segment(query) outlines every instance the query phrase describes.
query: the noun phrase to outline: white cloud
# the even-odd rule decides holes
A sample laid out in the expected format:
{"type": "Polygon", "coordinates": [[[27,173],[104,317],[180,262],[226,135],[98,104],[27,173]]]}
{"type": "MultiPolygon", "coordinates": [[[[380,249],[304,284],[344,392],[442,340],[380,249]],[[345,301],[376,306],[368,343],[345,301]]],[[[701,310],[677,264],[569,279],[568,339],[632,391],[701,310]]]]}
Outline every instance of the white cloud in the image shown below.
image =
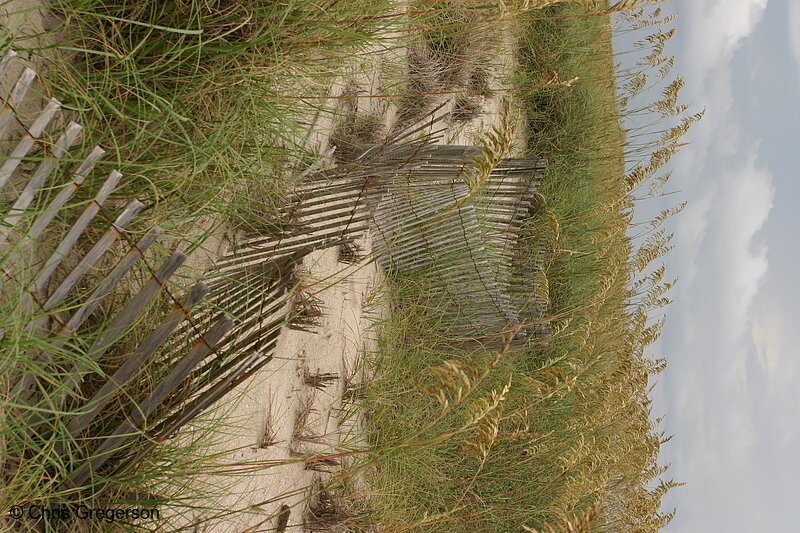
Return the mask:
{"type": "MultiPolygon", "coordinates": [[[[681,159],[685,166],[676,170],[696,169],[709,158],[708,150],[715,139],[721,134],[727,137],[739,136],[740,125],[737,119],[731,115],[735,100],[732,85],[732,62],[735,52],[742,46],[758,25],[768,4],[768,0],[692,0],[681,4],[681,19],[685,24],[679,37],[682,47],[679,60],[686,77],[688,98],[697,105],[708,107],[706,118],[694,127],[693,140],[695,144],[681,159]]],[[[719,151],[727,151],[726,156],[735,156],[740,143],[718,143],[715,148],[719,151]]]]}
{"type": "Polygon", "coordinates": [[[790,41],[790,48],[797,64],[798,71],[800,68],[800,2],[790,0],[788,8],[788,17],[790,41]]]}
{"type": "MultiPolygon", "coordinates": [[[[697,198],[685,219],[678,221],[676,253],[669,260],[670,266],[681,278],[667,325],[667,352],[670,368],[662,379],[667,410],[667,431],[679,435],[664,458],[674,464],[671,474],[690,485],[669,502],[683,509],[701,506],[709,493],[720,492],[721,471],[747,468],[758,445],[756,423],[759,417],[756,401],[764,392],[765,385],[749,374],[758,355],[753,345],[753,301],[768,274],[768,249],[758,236],[773,208],[774,190],[772,176],[758,161],[758,144],[749,144],[733,130],[712,128],[706,164],[697,167],[698,176],[683,192],[689,198],[697,198]],[[720,155],[728,151],[731,145],[738,154],[728,159],[720,155]]],[[[694,517],[677,523],[667,531],[705,532],[717,516],[702,516],[695,508],[694,517]]]]}
{"type": "Polygon", "coordinates": [[[719,270],[718,275],[724,278],[727,291],[722,297],[723,312],[728,314],[728,325],[735,327],[734,331],[744,332],[746,318],[759,285],[767,271],[768,266],[766,245],[754,239],[766,221],[773,205],[774,191],[771,174],[757,165],[757,147],[749,147],[750,153],[736,160],[736,168],[722,172],[717,207],[719,213],[715,235],[716,242],[709,244],[716,250],[715,257],[709,258],[719,270]]]}
{"type": "Polygon", "coordinates": [[[676,252],[671,261],[681,277],[674,311],[682,318],[681,330],[686,346],[696,346],[726,353],[725,365],[729,373],[740,371],[748,352],[742,349],[752,312],[752,303],[768,271],[768,248],[756,237],[766,222],[773,206],[774,190],[772,175],[758,163],[758,144],[748,144],[735,131],[712,124],[705,145],[706,164],[699,164],[694,171],[695,176],[688,177],[692,170],[683,168],[678,178],[687,182],[682,189],[691,204],[677,221],[675,229],[677,236],[676,252]]]}
{"type": "Polygon", "coordinates": [[[688,68],[694,70],[693,74],[701,74],[707,69],[728,61],[731,55],[753,31],[760,21],[769,0],[693,0],[688,7],[688,18],[692,21],[689,33],[689,46],[693,53],[686,56],[688,68]]]}
{"type": "MultiPolygon", "coordinates": [[[[733,476],[747,479],[762,438],[758,431],[761,412],[758,404],[765,391],[764,379],[752,374],[761,368],[753,336],[754,300],[769,273],[768,247],[759,236],[771,213],[775,193],[772,176],[761,160],[759,140],[743,127],[733,74],[736,53],[761,21],[768,0],[687,0],[680,4],[682,26],[677,34],[682,47],[678,60],[685,70],[687,98],[695,105],[708,108],[706,116],[689,135],[691,144],[676,158],[674,184],[691,204],[675,221],[676,249],[668,261],[673,272],[681,277],[668,320],[663,344],[671,367],[661,380],[666,411],[666,431],[678,434],[665,451],[665,459],[673,463],[672,475],[690,485],[668,499],[687,519],[677,521],[666,530],[697,533],[724,522],[724,499],[709,496],[730,492],[725,480],[733,476]]],[[[729,532],[747,531],[750,524],[731,521],[729,532]]],[[[760,486],[757,479],[749,494],[756,498],[760,486]]]]}

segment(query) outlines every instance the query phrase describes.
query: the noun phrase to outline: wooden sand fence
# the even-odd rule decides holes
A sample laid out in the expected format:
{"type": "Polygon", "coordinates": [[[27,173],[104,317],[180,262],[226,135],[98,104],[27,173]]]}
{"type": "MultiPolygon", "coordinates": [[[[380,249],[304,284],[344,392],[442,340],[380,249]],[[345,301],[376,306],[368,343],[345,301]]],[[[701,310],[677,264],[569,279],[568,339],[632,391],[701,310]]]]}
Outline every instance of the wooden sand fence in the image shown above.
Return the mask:
{"type": "Polygon", "coordinates": [[[274,232],[248,235],[232,255],[220,263],[221,272],[232,276],[278,255],[339,244],[346,258],[356,238],[370,232],[373,244],[372,257],[392,276],[413,276],[426,280],[443,297],[442,313],[448,315],[449,328],[444,333],[454,341],[490,340],[514,330],[517,341],[548,336],[551,327],[546,318],[546,303],[534,297],[545,264],[541,252],[523,253],[531,244],[526,226],[535,207],[534,195],[547,162],[541,159],[504,159],[498,164],[479,193],[471,197],[463,176],[474,158],[482,154],[480,147],[433,144],[430,136],[421,141],[401,143],[396,138],[385,144],[365,146],[356,161],[306,176],[297,183],[289,202],[272,225],[274,232]]]}
{"type": "Polygon", "coordinates": [[[2,392],[10,409],[4,413],[2,476],[11,476],[48,443],[55,443],[52,453],[66,461],[62,469],[50,473],[62,491],[81,488],[96,496],[108,488],[108,480],[121,476],[178,429],[270,361],[279,329],[294,313],[288,301],[292,270],[299,256],[288,255],[261,268],[258,285],[245,294],[219,290],[219,280],[195,283],[179,296],[171,279],[188,258],[182,251],[173,251],[157,265],[151,266],[163,230],[156,225],[141,231],[134,240],[129,228],[146,205],[135,199],[117,211],[108,200],[123,178],[119,171],[110,171],[89,201],[75,200],[77,191],[85,188],[106,151],[96,145],[84,155],[77,153],[82,126],[65,118],[58,99],[43,97],[33,70],[22,65],[13,50],[0,59],[0,80],[21,69],[0,112],[0,138],[11,148],[0,164],[0,296],[9,312],[0,318],[0,335],[16,354],[3,353],[0,363],[8,388],[2,392]],[[231,298],[257,305],[256,315],[270,318],[262,323],[255,340],[241,337],[243,325],[225,308],[231,298]],[[20,108],[35,109],[43,99],[45,104],[32,119],[19,113],[20,108]],[[108,223],[98,238],[86,236],[96,230],[104,218],[108,223]],[[132,341],[134,329],[143,330],[139,341],[132,341]],[[160,300],[161,318],[152,315],[160,300]],[[117,301],[120,294],[131,293],[127,301],[117,301]],[[25,428],[11,435],[9,427],[25,428]],[[208,302],[209,293],[215,294],[216,302],[208,302]]]}
{"type": "MultiPolygon", "coordinates": [[[[69,463],[51,473],[61,490],[77,489],[92,497],[100,494],[172,434],[270,362],[283,326],[313,329],[316,302],[298,291],[295,271],[310,252],[338,245],[342,262],[377,260],[391,274],[421,276],[436,283],[445,298],[453,340],[489,338],[514,329],[520,341],[548,333],[542,305],[530,299],[540,258],[520,269],[517,256],[544,160],[507,158],[496,168],[480,194],[470,199],[462,175],[480,147],[436,145],[431,131],[441,117],[364,150],[354,161],[324,171],[312,167],[298,177],[288,202],[270,231],[249,235],[206,276],[179,295],[170,280],[188,258],[182,251],[172,251],[157,265],[151,265],[163,230],[156,225],[139,232],[135,240],[129,229],[145,205],[136,199],[117,210],[107,201],[124,177],[116,169],[109,172],[91,199],[76,206],[73,197],[103,158],[104,150],[96,146],[83,155],[76,152],[82,127],[64,117],[58,100],[50,97],[32,120],[20,117],[17,110],[43,100],[33,70],[23,67],[0,111],[0,140],[19,132],[0,168],[0,294],[14,311],[0,318],[0,336],[14,335],[21,357],[0,359],[11,388],[3,394],[15,407],[5,414],[26,430],[5,435],[2,475],[11,476],[46,442],[56,441],[54,452],[69,458],[69,463]],[[354,241],[367,233],[374,237],[373,256],[360,257],[354,241]],[[86,237],[87,228],[97,227],[97,219],[109,221],[98,238],[86,237]],[[151,311],[159,300],[166,311],[156,320],[151,311]],[[109,302],[123,292],[131,295],[124,301],[109,302]],[[147,332],[133,343],[135,328],[147,332]],[[147,274],[138,284],[133,273],[147,274]]],[[[0,60],[0,79],[22,66],[12,50],[0,60]]]]}

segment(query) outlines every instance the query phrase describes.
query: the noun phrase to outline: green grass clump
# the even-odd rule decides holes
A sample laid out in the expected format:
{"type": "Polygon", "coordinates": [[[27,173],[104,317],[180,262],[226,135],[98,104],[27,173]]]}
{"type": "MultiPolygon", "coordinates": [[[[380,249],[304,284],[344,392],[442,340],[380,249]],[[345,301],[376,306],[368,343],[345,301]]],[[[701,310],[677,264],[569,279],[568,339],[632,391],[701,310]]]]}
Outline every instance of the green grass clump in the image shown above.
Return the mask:
{"type": "Polygon", "coordinates": [[[265,210],[272,209],[290,169],[307,150],[303,142],[318,104],[305,104],[300,97],[324,95],[335,72],[367,43],[378,40],[383,24],[371,18],[381,11],[381,3],[295,0],[288,2],[230,2],[226,1],[196,2],[60,0],[50,8],[58,24],[50,31],[59,37],[48,56],[46,91],[62,100],[84,126],[89,142],[98,142],[111,151],[105,161],[125,174],[126,194],[144,196],[156,217],[172,219],[174,225],[190,224],[198,211],[229,216],[250,212],[256,202],[265,210]],[[258,187],[261,195],[240,194],[258,187]]]}

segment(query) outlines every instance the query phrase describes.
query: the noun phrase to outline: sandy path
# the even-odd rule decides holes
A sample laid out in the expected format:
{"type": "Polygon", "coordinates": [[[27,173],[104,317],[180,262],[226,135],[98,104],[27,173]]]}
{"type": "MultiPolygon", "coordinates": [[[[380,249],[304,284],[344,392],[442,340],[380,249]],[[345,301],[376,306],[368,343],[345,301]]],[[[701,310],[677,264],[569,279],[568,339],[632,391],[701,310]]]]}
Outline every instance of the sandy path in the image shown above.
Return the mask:
{"type": "MultiPolygon", "coordinates": [[[[243,463],[244,475],[205,476],[200,481],[204,490],[210,488],[217,494],[202,504],[210,508],[240,511],[210,523],[207,530],[224,532],[257,531],[275,531],[278,526],[277,513],[285,506],[289,506],[287,531],[301,531],[308,518],[306,509],[312,487],[319,481],[323,482],[340,468],[343,458],[314,459],[361,447],[361,417],[348,408],[345,391],[363,380],[363,355],[374,351],[377,334],[371,329],[382,306],[376,296],[382,276],[376,263],[345,264],[338,260],[338,247],[312,253],[303,263],[303,283],[307,292],[320,300],[323,315],[318,326],[302,331],[286,328],[281,334],[273,362],[251,379],[244,387],[232,392],[221,401],[215,418],[223,426],[203,455],[219,455],[218,465],[243,463]]],[[[369,251],[369,239],[365,236],[358,243],[365,251],[369,251]]]]}

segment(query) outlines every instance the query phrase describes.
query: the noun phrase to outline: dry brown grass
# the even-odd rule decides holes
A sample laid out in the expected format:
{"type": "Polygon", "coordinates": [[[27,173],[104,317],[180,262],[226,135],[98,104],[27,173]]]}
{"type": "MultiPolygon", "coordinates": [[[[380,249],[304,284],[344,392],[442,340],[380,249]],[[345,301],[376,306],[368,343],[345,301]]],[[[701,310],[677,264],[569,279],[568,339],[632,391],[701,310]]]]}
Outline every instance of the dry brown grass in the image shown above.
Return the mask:
{"type": "Polygon", "coordinates": [[[363,151],[362,144],[378,143],[384,134],[384,126],[382,118],[372,115],[357,114],[354,110],[345,115],[333,132],[330,139],[331,145],[335,147],[334,157],[341,162],[350,162],[363,151]]]}
{"type": "Polygon", "coordinates": [[[335,373],[331,373],[321,372],[311,373],[308,368],[304,368],[303,377],[303,381],[305,385],[321,390],[327,387],[339,379],[339,375],[335,373]]]}
{"type": "Polygon", "coordinates": [[[532,533],[590,533],[593,525],[600,513],[598,504],[593,506],[579,513],[573,517],[563,519],[561,523],[555,524],[548,523],[538,530],[524,525],[522,527],[524,531],[532,533]]]}
{"type": "Polygon", "coordinates": [[[257,448],[263,449],[268,448],[278,443],[272,407],[272,398],[270,393],[265,406],[265,419],[263,432],[257,444],[257,448]]]}
{"type": "Polygon", "coordinates": [[[321,326],[321,319],[325,314],[323,308],[322,301],[318,298],[306,291],[299,291],[293,298],[291,303],[292,307],[291,316],[288,326],[291,329],[309,332],[321,326]]]}
{"type": "Polygon", "coordinates": [[[463,123],[468,122],[478,117],[481,111],[481,104],[480,100],[469,96],[459,95],[456,99],[453,109],[451,112],[451,119],[456,123],[463,123]]]}
{"type": "Polygon", "coordinates": [[[363,258],[364,254],[364,250],[359,244],[354,241],[349,241],[339,246],[337,260],[340,262],[348,264],[354,264],[363,258]]]}
{"type": "Polygon", "coordinates": [[[301,449],[301,443],[310,441],[314,442],[320,438],[309,432],[309,418],[313,411],[314,399],[313,393],[311,394],[303,395],[297,405],[295,413],[295,419],[292,430],[292,435],[290,445],[290,453],[295,456],[302,457],[306,456],[301,449]]]}
{"type": "Polygon", "coordinates": [[[318,532],[345,531],[349,522],[354,518],[350,512],[346,509],[338,495],[334,492],[323,488],[318,484],[315,488],[315,493],[310,502],[306,511],[304,524],[309,532],[318,532]]]}
{"type": "Polygon", "coordinates": [[[397,100],[398,116],[394,130],[399,131],[418,121],[442,100],[442,96],[435,94],[452,90],[467,90],[485,96],[490,94],[492,55],[501,31],[497,24],[486,23],[483,16],[473,3],[457,1],[444,1],[439,3],[434,14],[417,22],[423,29],[418,42],[408,47],[407,59],[408,67],[406,86],[404,92],[408,95],[397,100]]]}

